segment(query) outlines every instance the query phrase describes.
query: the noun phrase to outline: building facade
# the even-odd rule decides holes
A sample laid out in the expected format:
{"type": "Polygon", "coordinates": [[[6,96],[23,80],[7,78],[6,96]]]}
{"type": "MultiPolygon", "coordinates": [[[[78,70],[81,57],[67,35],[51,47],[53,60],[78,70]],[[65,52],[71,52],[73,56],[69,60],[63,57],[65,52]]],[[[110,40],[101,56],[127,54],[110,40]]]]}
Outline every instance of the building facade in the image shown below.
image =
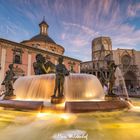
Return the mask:
{"type": "Polygon", "coordinates": [[[113,51],[113,59],[114,59],[116,64],[118,65],[122,72],[125,80],[126,85],[128,89],[133,88],[140,87],[140,51],[137,51],[133,49],[118,49],[113,51]]]}
{"type": "Polygon", "coordinates": [[[120,69],[124,78],[126,86],[128,89],[131,88],[135,88],[140,87],[140,51],[137,51],[133,49],[120,49],[112,50],[112,43],[110,38],[108,37],[97,37],[99,38],[95,38],[92,42],[92,59],[91,61],[83,62],[81,64],[81,73],[87,73],[96,75],[100,80],[101,75],[101,71],[103,72],[106,78],[108,78],[109,74],[108,67],[107,69],[107,64],[105,60],[110,59],[115,61],[115,63],[120,69]]]}
{"type": "Polygon", "coordinates": [[[39,25],[40,29],[40,33],[37,35],[28,40],[25,40],[20,43],[15,42],[8,40],[0,38],[0,82],[2,82],[4,78],[5,74],[5,73],[8,69],[9,64],[14,64],[14,71],[16,75],[16,76],[33,75],[34,75],[33,63],[36,61],[36,54],[40,53],[41,54],[48,60],[55,64],[57,64],[58,57],[63,55],[64,59],[64,63],[69,71],[78,73],[79,71],[80,73],[80,63],[81,61],[74,58],[69,57],[64,55],[65,50],[63,46],[57,44],[54,40],[49,37],[48,33],[48,29],[49,25],[43,20],[39,25]]]}

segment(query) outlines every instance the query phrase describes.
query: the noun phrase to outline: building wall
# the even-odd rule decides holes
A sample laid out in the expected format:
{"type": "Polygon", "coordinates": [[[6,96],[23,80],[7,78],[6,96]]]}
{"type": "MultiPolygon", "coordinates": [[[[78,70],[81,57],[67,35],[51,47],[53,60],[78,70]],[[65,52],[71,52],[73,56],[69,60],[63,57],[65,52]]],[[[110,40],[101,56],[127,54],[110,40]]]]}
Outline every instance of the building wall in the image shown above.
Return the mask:
{"type": "Polygon", "coordinates": [[[123,74],[124,78],[125,78],[131,80],[130,83],[130,86],[132,83],[133,87],[135,87],[140,86],[140,51],[138,51],[131,49],[116,49],[118,50],[114,50],[113,53],[113,59],[114,59],[116,64],[120,66],[119,67],[121,70],[123,74]],[[128,59],[130,56],[130,59],[123,61],[124,56],[128,56],[128,59]],[[129,74],[130,78],[130,79],[128,77],[129,74]],[[133,78],[134,81],[132,81],[133,78]]]}
{"type": "Polygon", "coordinates": [[[0,60],[0,67],[1,65],[0,70],[0,80],[1,82],[4,78],[5,73],[4,75],[5,71],[6,59],[6,48],[3,46],[2,45],[0,42],[1,53],[0,51],[0,57],[1,55],[0,60]]]}
{"type": "Polygon", "coordinates": [[[138,77],[137,77],[139,81],[139,88],[140,86],[140,51],[136,51],[135,54],[136,58],[135,56],[136,63],[138,67],[138,77]]]}
{"type": "Polygon", "coordinates": [[[1,59],[2,51],[2,47],[0,47],[0,72],[1,70],[1,59]]]}
{"type": "Polygon", "coordinates": [[[119,52],[115,50],[113,50],[113,60],[115,60],[115,64],[118,65],[121,63],[120,56],[119,52]]]}
{"type": "MultiPolygon", "coordinates": [[[[13,48],[18,47],[19,46],[15,46],[11,44],[7,43],[2,43],[1,45],[0,43],[0,48],[4,47],[6,50],[5,62],[4,71],[6,72],[8,70],[9,64],[12,64],[13,62],[13,56],[14,58],[13,52],[13,48]]],[[[22,63],[20,64],[14,64],[14,67],[18,69],[22,69],[25,73],[26,76],[27,72],[28,60],[27,54],[28,55],[27,49],[21,49],[23,50],[22,57],[22,63]]]]}
{"type": "Polygon", "coordinates": [[[64,48],[62,46],[55,44],[46,42],[38,41],[34,41],[28,40],[30,41],[25,41],[21,43],[32,47],[43,49],[47,51],[48,51],[62,55],[63,55],[64,51],[64,48]]]}
{"type": "MultiPolygon", "coordinates": [[[[57,64],[58,57],[60,56],[60,55],[53,53],[47,52],[49,51],[44,51],[41,49],[37,49],[33,48],[23,45],[19,44],[21,43],[16,43],[4,40],[0,41],[0,61],[2,58],[2,48],[4,48],[6,53],[5,54],[5,59],[4,66],[1,66],[5,69],[4,70],[0,69],[0,77],[1,77],[0,81],[1,83],[4,78],[5,73],[8,69],[9,64],[11,64],[13,63],[14,51],[12,50],[17,49],[21,49],[22,51],[22,57],[21,64],[18,64],[14,63],[14,69],[18,74],[22,76],[25,75],[34,75],[33,63],[36,61],[36,54],[40,53],[44,56],[45,56],[47,60],[51,61],[52,63],[57,64]]],[[[70,65],[73,65],[73,68],[74,72],[79,73],[79,69],[80,61],[66,56],[64,56],[64,63],[69,71],[70,69],[70,65]],[[74,62],[74,66],[73,64],[74,62]]]]}
{"type": "MultiPolygon", "coordinates": [[[[137,65],[138,65],[139,70],[140,70],[140,51],[135,51],[135,57],[136,59],[135,60],[137,65]]],[[[140,71],[139,71],[140,72],[140,71]]]]}
{"type": "Polygon", "coordinates": [[[81,63],[80,69],[81,67],[81,73],[87,73],[87,70],[90,75],[90,73],[93,74],[91,73],[93,70],[93,61],[89,61],[81,63]]]}

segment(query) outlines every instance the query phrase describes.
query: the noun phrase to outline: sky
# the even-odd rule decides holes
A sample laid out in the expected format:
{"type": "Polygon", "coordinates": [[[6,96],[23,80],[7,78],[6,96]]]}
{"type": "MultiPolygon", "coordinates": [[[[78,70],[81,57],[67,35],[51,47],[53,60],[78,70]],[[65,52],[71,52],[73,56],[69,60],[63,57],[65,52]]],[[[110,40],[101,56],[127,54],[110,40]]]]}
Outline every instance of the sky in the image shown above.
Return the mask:
{"type": "Polygon", "coordinates": [[[49,36],[58,44],[59,44],[65,48],[65,52],[64,55],[76,58],[85,61],[91,60],[91,43],[94,38],[101,36],[106,36],[110,37],[112,41],[112,45],[113,49],[122,48],[126,48],[131,49],[140,50],[140,0],[0,0],[0,38],[4,38],[12,41],[19,42],[29,39],[39,33],[39,28],[38,24],[42,21],[44,15],[46,21],[49,25],[49,36]]]}

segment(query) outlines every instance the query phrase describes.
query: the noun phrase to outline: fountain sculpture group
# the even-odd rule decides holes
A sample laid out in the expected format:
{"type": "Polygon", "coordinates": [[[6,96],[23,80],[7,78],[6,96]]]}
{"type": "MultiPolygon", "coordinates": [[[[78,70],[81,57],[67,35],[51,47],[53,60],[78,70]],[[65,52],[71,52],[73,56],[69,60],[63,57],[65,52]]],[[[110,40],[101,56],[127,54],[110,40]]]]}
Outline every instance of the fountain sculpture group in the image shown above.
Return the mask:
{"type": "Polygon", "coordinates": [[[44,107],[44,103],[47,99],[51,103],[51,107],[55,107],[55,104],[65,103],[65,111],[76,112],[98,111],[99,110],[109,110],[125,108],[129,107],[127,101],[120,99],[113,91],[113,87],[115,83],[115,76],[116,66],[113,60],[107,62],[110,73],[109,78],[107,81],[109,84],[108,93],[105,97],[103,89],[99,81],[96,76],[85,74],[70,74],[69,72],[63,63],[63,57],[59,56],[58,63],[56,66],[49,61],[47,63],[44,58],[41,54],[37,54],[36,61],[33,65],[35,74],[34,76],[25,76],[17,79],[13,86],[14,75],[13,68],[13,64],[9,65],[9,69],[6,73],[5,79],[2,84],[5,86],[5,91],[2,95],[4,100],[0,101],[0,106],[9,107],[28,109],[35,109],[40,107],[44,107]],[[15,100],[10,100],[16,96],[15,100]],[[26,100],[30,98],[30,102],[26,100]],[[20,98],[20,100],[17,99],[20,98]]]}

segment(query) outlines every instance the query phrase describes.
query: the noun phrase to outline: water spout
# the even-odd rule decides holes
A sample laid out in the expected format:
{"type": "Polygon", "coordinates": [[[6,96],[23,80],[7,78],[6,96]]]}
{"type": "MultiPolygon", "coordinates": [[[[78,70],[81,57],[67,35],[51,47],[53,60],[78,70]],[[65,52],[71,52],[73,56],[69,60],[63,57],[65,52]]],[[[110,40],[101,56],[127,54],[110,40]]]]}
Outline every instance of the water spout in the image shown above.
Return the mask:
{"type": "Polygon", "coordinates": [[[123,97],[123,96],[128,99],[129,98],[128,93],[126,87],[126,86],[123,75],[119,67],[116,68],[115,76],[116,78],[115,85],[117,88],[117,94],[123,97]]]}

